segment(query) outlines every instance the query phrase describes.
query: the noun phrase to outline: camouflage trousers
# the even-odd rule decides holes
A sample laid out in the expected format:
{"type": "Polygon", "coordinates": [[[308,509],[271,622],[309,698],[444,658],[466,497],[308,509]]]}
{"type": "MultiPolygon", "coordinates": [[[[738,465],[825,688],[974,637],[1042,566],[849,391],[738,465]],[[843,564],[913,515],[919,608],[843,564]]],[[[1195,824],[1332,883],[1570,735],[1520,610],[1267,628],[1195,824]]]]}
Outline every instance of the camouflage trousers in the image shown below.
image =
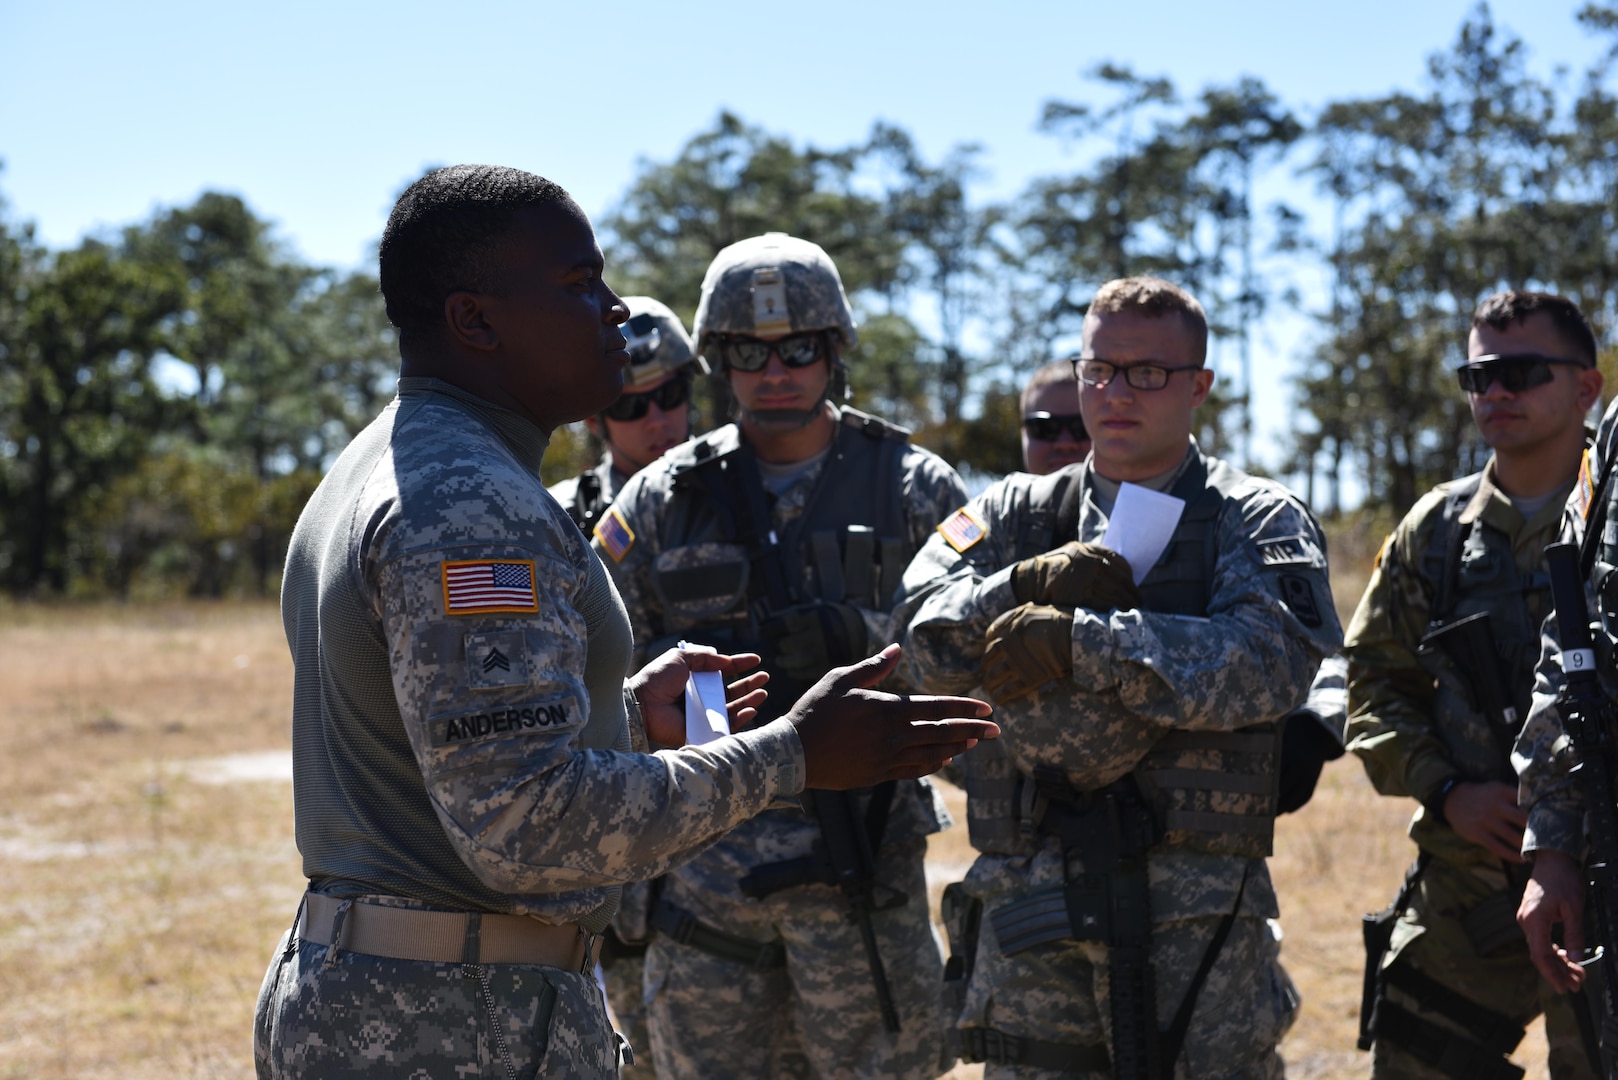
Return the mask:
{"type": "MultiPolygon", "coordinates": [[[[1297,1015],[1299,994],[1279,962],[1279,944],[1265,919],[1246,915],[1237,918],[1200,992],[1174,1076],[1183,1080],[1277,1080],[1285,1074],[1277,1046],[1297,1015]]],[[[1022,1038],[1083,1046],[1112,1045],[1107,947],[1101,943],[1076,941],[1038,946],[1008,957],[1002,954],[990,920],[985,914],[958,1027],[990,1028],[1022,1038]]],[[[1168,1028],[1222,920],[1215,916],[1154,923],[1149,951],[1155,984],[1158,1031],[1168,1028]]],[[[984,1080],[1072,1080],[1076,1076],[1110,1077],[1110,1072],[1076,1073],[990,1063],[985,1066],[984,1080]]]]}
{"type": "Polygon", "coordinates": [[[644,993],[645,958],[643,952],[602,960],[603,980],[607,997],[617,1029],[628,1042],[633,1050],[635,1063],[622,1069],[622,1080],[653,1080],[657,1075],[651,1050],[644,993]]]}
{"type": "Polygon", "coordinates": [[[377,1080],[454,1078],[458,1080],[525,1080],[536,1076],[607,1078],[618,1077],[616,1044],[594,976],[545,966],[517,964],[467,965],[398,960],[339,950],[334,957],[330,946],[292,940],[289,930],[273,957],[258,998],[254,1023],[254,1055],[259,1080],[377,1080]]]}
{"type": "MultiPolygon", "coordinates": [[[[1418,1003],[1417,996],[1399,986],[1398,968],[1412,970],[1520,1027],[1545,1013],[1550,1073],[1557,1080],[1594,1079],[1568,996],[1555,994],[1539,975],[1529,958],[1526,941],[1520,935],[1480,956],[1462,918],[1494,895],[1505,912],[1514,912],[1516,889],[1509,889],[1505,873],[1497,867],[1469,867],[1435,858],[1427,864],[1411,901],[1394,928],[1388,957],[1384,962],[1385,998],[1425,1021],[1466,1039],[1465,1027],[1439,1011],[1418,1003]]],[[[1436,1080],[1451,1075],[1431,1065],[1391,1038],[1379,1038],[1374,1044],[1372,1076],[1384,1080],[1436,1080]]]]}
{"type": "Polygon", "coordinates": [[[779,938],[785,945],[786,967],[760,971],[657,936],[647,952],[646,983],[653,1051],[658,1073],[667,1077],[762,1078],[934,1078],[946,1070],[940,990],[942,961],[939,942],[929,919],[923,864],[923,840],[883,849],[879,872],[883,882],[910,895],[908,904],[871,916],[902,1030],[896,1035],[885,1030],[861,937],[838,890],[822,885],[799,886],[756,901],[696,892],[674,876],[665,881],[665,898],[714,928],[762,942],[779,938]]]}

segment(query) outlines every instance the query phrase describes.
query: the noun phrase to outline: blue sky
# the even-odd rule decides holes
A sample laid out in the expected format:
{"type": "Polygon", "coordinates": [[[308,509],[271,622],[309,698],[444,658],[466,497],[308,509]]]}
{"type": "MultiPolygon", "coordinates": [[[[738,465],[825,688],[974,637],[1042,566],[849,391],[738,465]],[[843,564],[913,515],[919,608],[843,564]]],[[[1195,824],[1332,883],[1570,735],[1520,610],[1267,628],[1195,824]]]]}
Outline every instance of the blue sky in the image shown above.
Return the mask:
{"type": "MultiPolygon", "coordinates": [[[[611,205],[632,180],[637,159],[665,160],[724,107],[769,130],[828,147],[859,140],[879,118],[905,126],[934,159],[960,141],[984,145],[982,199],[1013,196],[1032,177],[1076,169],[1095,151],[1037,134],[1033,124],[1045,99],[1087,95],[1078,73],[1105,59],[1173,78],[1183,93],[1253,73],[1305,116],[1329,100],[1419,86],[1427,54],[1451,43],[1469,0],[1359,0],[1351,5],[1280,2],[982,2],[770,4],[766,3],[474,4],[287,2],[271,5],[0,0],[0,191],[53,247],[190,200],[207,188],[239,192],[305,259],[346,268],[362,264],[396,192],[429,165],[475,160],[524,167],[561,182],[592,215],[611,205]]],[[[1497,21],[1526,39],[1537,72],[1567,65],[1569,85],[1602,47],[1573,22],[1578,0],[1501,0],[1491,6],[1497,21]]],[[[1278,317],[1262,345],[1260,417],[1284,415],[1286,372],[1309,327],[1303,319],[1278,317]]],[[[1312,195],[1287,169],[1269,187],[1307,205],[1312,195]]]]}

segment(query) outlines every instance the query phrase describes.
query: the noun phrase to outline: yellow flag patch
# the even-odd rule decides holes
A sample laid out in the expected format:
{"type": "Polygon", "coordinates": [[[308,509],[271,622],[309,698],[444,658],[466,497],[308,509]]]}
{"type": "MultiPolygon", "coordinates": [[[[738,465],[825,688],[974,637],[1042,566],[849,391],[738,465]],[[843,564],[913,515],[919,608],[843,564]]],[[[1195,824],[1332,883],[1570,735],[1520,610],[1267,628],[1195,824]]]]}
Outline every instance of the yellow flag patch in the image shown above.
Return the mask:
{"type": "Polygon", "coordinates": [[[958,553],[963,553],[978,542],[986,535],[987,529],[983,522],[967,507],[962,507],[949,516],[944,522],[937,526],[937,530],[958,553]]]}
{"type": "Polygon", "coordinates": [[[594,528],[592,533],[615,562],[620,562],[635,544],[635,535],[617,508],[612,506],[594,528]]]}

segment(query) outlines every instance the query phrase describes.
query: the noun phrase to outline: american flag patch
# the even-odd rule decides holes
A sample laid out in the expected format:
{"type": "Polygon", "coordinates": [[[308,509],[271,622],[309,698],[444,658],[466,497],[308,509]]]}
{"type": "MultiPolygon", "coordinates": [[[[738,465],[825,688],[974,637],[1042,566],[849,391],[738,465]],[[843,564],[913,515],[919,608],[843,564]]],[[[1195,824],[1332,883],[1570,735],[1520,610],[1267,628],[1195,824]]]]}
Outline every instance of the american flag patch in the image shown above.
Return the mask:
{"type": "Polygon", "coordinates": [[[635,541],[635,535],[616,507],[611,507],[593,529],[593,533],[607,552],[616,562],[620,562],[633,546],[635,541]]]}
{"type": "Polygon", "coordinates": [[[446,614],[455,615],[500,612],[534,612],[538,610],[534,562],[519,560],[479,560],[475,561],[446,561],[441,564],[446,614]]]}
{"type": "Polygon", "coordinates": [[[958,553],[962,553],[986,536],[986,527],[978,517],[971,512],[969,508],[963,507],[955,512],[936,528],[958,553]]]}

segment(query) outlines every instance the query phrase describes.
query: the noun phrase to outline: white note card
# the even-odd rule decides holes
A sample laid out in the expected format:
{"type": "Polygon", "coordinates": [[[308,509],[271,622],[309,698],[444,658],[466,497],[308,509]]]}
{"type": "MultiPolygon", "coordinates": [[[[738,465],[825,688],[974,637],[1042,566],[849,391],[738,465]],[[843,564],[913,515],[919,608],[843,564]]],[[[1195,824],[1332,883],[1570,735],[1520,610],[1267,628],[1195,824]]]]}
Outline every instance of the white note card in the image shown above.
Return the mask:
{"type": "Polygon", "coordinates": [[[1185,506],[1183,499],[1125,481],[1121,485],[1109,523],[1102,540],[1102,545],[1124,557],[1131,566],[1135,584],[1139,585],[1164,552],[1172,537],[1185,506]]]}
{"type": "MultiPolygon", "coordinates": [[[[689,676],[685,689],[686,735],[687,745],[702,745],[731,734],[726,710],[725,685],[723,675],[718,672],[694,672],[689,676]]],[[[688,651],[716,652],[712,647],[681,641],[679,647],[688,651]]]]}

